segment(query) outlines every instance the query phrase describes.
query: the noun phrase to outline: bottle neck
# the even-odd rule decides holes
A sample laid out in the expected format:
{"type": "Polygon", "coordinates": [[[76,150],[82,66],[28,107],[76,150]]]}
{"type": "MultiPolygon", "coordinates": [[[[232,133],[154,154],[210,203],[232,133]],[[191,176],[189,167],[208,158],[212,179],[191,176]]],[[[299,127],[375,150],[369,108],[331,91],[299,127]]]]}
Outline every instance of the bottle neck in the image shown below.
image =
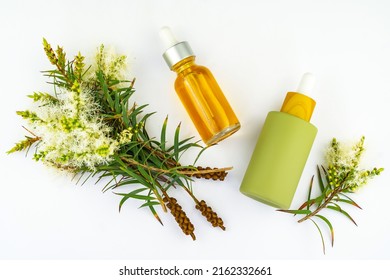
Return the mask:
{"type": "Polygon", "coordinates": [[[174,65],[172,66],[171,70],[177,73],[178,74],[189,68],[194,65],[195,65],[195,56],[190,56],[180,61],[174,65]]]}

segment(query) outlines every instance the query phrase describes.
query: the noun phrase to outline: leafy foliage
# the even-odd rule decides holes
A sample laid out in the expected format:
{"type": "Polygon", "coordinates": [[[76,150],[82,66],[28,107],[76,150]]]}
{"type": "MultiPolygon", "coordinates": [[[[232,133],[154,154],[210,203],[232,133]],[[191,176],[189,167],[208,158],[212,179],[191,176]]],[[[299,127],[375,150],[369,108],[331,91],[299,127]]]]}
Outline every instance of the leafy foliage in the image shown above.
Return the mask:
{"type": "Polygon", "coordinates": [[[279,211],[296,215],[305,215],[297,221],[300,223],[310,219],[313,222],[320,234],[324,253],[325,255],[325,241],[320,227],[314,219],[321,221],[326,225],[329,230],[331,237],[331,244],[334,245],[334,229],[332,224],[329,219],[318,213],[322,210],[327,209],[340,213],[356,225],[356,223],[349,213],[345,210],[345,206],[350,205],[357,208],[362,209],[355,201],[350,198],[350,194],[355,192],[359,188],[366,184],[368,180],[380,174],[385,169],[381,168],[374,168],[370,170],[363,170],[359,169],[359,165],[362,154],[364,150],[364,137],[362,137],[358,143],[350,149],[341,146],[339,142],[334,138],[331,143],[326,156],[328,167],[317,166],[317,173],[318,185],[321,193],[318,197],[312,198],[312,190],[314,179],[314,175],[310,183],[307,201],[302,204],[297,210],[285,210],[279,209],[279,211]]]}

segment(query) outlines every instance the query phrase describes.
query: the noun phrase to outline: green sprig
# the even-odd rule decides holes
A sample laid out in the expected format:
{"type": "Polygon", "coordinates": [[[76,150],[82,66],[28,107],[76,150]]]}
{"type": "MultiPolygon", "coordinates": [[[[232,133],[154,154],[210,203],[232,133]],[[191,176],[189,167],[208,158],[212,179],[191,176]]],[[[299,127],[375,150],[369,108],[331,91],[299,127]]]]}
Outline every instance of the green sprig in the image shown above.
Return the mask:
{"type": "Polygon", "coordinates": [[[34,102],[41,102],[46,103],[44,102],[50,103],[54,103],[58,102],[58,99],[51,95],[47,93],[39,92],[33,92],[33,94],[27,96],[32,99],[33,99],[34,102]]]}
{"type": "Polygon", "coordinates": [[[319,231],[323,247],[323,251],[325,255],[325,244],[323,235],[321,229],[314,219],[322,221],[328,227],[331,237],[331,245],[334,246],[334,229],[332,224],[329,219],[324,216],[319,214],[322,210],[327,209],[340,213],[356,225],[357,224],[350,214],[345,210],[344,206],[350,206],[362,209],[356,202],[349,197],[349,193],[354,193],[357,189],[365,185],[370,179],[381,174],[384,168],[374,168],[370,170],[359,169],[359,165],[364,149],[364,136],[350,149],[342,149],[340,144],[334,137],[331,142],[329,150],[326,156],[327,157],[328,167],[317,166],[317,181],[321,194],[312,199],[313,176],[310,183],[307,201],[302,204],[297,210],[287,210],[279,209],[279,211],[296,215],[305,215],[297,221],[299,224],[310,219],[319,231]]]}

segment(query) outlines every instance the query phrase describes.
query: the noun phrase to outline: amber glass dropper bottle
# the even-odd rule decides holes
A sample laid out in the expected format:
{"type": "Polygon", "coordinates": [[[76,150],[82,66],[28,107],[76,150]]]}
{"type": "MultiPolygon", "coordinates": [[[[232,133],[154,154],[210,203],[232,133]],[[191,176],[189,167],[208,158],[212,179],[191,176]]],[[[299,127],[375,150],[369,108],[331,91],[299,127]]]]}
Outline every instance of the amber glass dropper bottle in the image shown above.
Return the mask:
{"type": "Polygon", "coordinates": [[[171,70],[177,73],[177,77],[175,83],[175,89],[180,99],[198,131],[202,139],[206,145],[212,145],[224,139],[240,129],[240,124],[235,114],[211,72],[206,67],[195,64],[195,56],[188,42],[184,41],[180,42],[176,40],[169,27],[163,27],[159,33],[167,49],[163,55],[164,58],[171,70]]]}

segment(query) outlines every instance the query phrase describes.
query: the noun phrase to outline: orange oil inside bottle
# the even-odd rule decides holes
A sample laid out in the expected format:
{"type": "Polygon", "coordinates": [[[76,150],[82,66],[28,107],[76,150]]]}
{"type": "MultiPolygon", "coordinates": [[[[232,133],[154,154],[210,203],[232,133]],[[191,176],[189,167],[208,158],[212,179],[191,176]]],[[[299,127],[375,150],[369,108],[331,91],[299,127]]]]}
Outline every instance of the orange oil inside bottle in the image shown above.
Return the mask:
{"type": "Polygon", "coordinates": [[[235,114],[224,95],[215,79],[211,73],[206,67],[198,65],[194,63],[195,57],[191,56],[177,63],[172,68],[178,75],[175,84],[175,89],[199,133],[203,141],[208,145],[214,144],[224,139],[240,129],[240,124],[235,114]]]}

